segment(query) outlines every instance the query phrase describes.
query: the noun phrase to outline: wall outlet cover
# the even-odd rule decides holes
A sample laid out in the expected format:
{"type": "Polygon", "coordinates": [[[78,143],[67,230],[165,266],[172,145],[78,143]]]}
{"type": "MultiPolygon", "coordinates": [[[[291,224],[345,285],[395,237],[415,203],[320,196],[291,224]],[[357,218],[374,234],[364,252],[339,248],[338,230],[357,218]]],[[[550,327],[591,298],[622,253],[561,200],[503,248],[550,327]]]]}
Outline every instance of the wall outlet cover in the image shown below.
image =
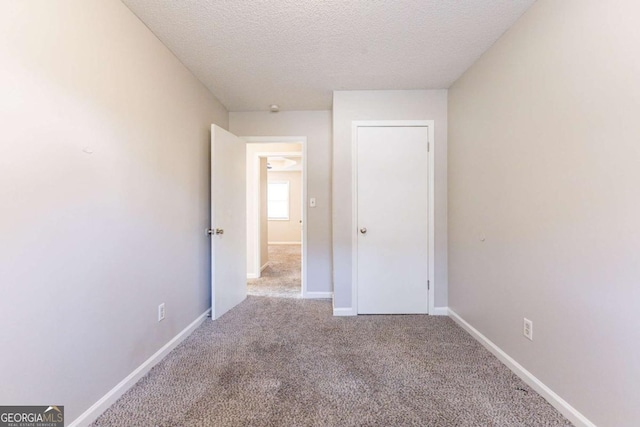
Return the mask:
{"type": "Polygon", "coordinates": [[[158,322],[162,321],[165,317],[165,303],[161,303],[158,307],[158,322]]]}
{"type": "Polygon", "coordinates": [[[532,321],[526,318],[524,318],[523,327],[523,335],[530,340],[533,340],[533,325],[532,321]]]}

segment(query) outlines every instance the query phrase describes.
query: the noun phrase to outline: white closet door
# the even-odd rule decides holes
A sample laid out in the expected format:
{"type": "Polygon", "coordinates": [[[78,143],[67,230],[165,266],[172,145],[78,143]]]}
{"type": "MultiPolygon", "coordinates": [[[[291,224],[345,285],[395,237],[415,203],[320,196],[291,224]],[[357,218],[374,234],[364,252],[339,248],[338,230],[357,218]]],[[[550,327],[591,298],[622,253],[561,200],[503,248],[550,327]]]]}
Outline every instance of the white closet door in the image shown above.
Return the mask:
{"type": "Polygon", "coordinates": [[[359,314],[395,314],[428,313],[428,127],[357,127],[356,155],[357,159],[357,267],[357,310],[359,314]]]}

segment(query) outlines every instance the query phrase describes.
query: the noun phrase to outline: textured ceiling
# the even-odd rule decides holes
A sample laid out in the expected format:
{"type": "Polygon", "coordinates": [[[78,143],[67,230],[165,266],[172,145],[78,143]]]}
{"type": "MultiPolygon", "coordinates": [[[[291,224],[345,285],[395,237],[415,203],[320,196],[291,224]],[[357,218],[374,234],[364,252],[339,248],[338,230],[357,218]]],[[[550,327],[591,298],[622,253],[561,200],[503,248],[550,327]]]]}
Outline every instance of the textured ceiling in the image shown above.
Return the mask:
{"type": "Polygon", "coordinates": [[[447,88],[524,13],[534,0],[180,0],[122,0],[126,5],[148,26],[230,111],[267,110],[270,104],[278,104],[282,110],[331,109],[333,90],[430,89],[447,88]]]}

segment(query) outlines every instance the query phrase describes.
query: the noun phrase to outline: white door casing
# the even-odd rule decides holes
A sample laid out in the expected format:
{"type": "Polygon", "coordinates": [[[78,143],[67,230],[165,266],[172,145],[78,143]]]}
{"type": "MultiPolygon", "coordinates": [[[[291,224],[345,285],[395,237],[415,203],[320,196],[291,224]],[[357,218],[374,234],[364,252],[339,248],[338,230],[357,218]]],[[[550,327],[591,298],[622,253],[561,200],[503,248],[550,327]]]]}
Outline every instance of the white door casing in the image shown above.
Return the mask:
{"type": "Polygon", "coordinates": [[[212,318],[216,319],[244,300],[247,294],[246,274],[246,145],[244,141],[216,125],[212,125],[211,132],[211,218],[212,296],[212,318]]]}
{"type": "Polygon", "coordinates": [[[433,313],[433,269],[433,158],[430,146],[433,139],[433,122],[378,121],[374,122],[353,122],[353,280],[352,301],[354,313],[367,314],[433,313]]]}

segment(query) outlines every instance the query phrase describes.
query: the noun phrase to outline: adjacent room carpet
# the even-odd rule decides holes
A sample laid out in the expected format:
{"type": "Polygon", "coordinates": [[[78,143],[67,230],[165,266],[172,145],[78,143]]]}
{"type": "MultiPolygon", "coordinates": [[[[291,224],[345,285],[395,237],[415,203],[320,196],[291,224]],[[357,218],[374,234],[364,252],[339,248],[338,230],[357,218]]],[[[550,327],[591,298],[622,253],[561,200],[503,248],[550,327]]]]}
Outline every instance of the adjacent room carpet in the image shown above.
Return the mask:
{"type": "Polygon", "coordinates": [[[93,426],[222,426],[432,426],[571,426],[567,420],[449,318],[420,315],[333,317],[331,302],[326,301],[249,296],[243,303],[215,321],[209,319],[153,369],[98,419],[93,426]]]}
{"type": "Polygon", "coordinates": [[[301,298],[301,245],[271,245],[268,247],[269,265],[263,271],[260,279],[248,279],[248,295],[279,297],[282,298],[301,298]]]}

